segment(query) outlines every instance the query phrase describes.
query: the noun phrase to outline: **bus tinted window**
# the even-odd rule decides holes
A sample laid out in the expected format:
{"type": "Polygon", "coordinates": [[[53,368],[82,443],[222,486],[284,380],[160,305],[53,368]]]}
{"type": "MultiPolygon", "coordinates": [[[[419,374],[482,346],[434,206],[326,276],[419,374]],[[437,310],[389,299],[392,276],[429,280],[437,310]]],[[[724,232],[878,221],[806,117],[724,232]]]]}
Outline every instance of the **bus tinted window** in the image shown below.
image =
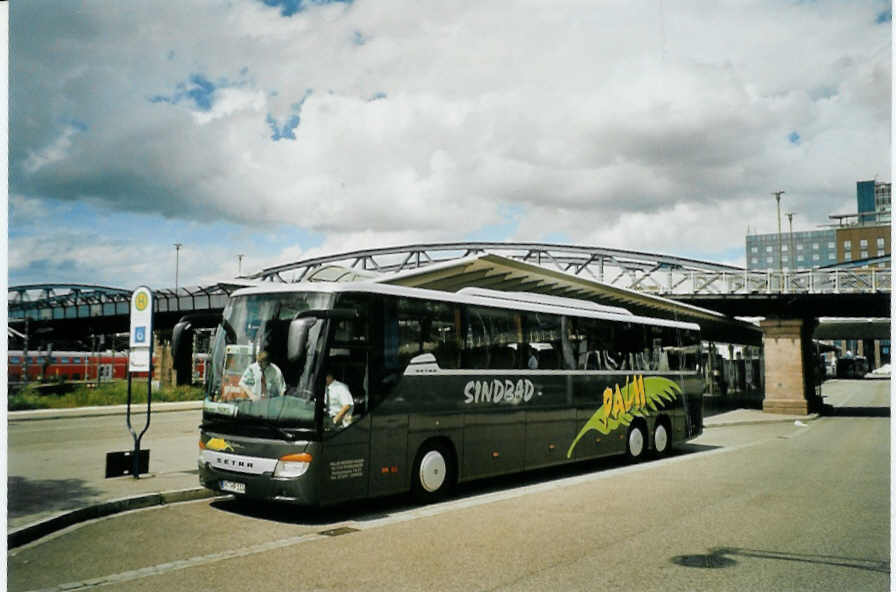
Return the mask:
{"type": "Polygon", "coordinates": [[[563,346],[562,341],[562,321],[560,316],[541,313],[527,312],[524,316],[524,322],[527,346],[525,352],[524,367],[533,370],[539,369],[544,370],[552,370],[564,368],[562,357],[563,346]]]}
{"type": "Polygon", "coordinates": [[[518,353],[522,344],[522,318],[519,312],[475,306],[468,306],[467,311],[466,334],[462,359],[462,367],[472,369],[511,369],[518,368],[518,353]]]}
{"type": "Polygon", "coordinates": [[[412,358],[423,353],[430,353],[434,355],[439,366],[446,369],[458,369],[460,348],[459,316],[454,305],[449,303],[402,298],[397,301],[397,349],[398,367],[403,370],[412,358]]]}
{"type": "Polygon", "coordinates": [[[333,321],[333,344],[342,347],[366,347],[369,343],[368,329],[369,325],[368,318],[369,311],[368,298],[363,295],[343,295],[336,304],[336,308],[351,310],[358,315],[351,319],[337,319],[333,321]]]}
{"type": "Polygon", "coordinates": [[[613,339],[614,332],[612,323],[603,320],[593,319],[572,318],[568,320],[569,325],[567,332],[571,348],[576,360],[576,370],[610,370],[615,369],[615,360],[610,360],[610,345],[613,339]]]}

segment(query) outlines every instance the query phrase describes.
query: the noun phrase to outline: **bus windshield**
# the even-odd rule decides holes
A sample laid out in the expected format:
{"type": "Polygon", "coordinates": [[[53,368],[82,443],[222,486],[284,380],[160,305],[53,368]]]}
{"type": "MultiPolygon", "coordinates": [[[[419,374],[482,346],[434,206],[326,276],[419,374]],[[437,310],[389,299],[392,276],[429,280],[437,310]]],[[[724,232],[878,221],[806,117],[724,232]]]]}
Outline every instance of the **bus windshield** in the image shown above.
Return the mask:
{"type": "Polygon", "coordinates": [[[323,344],[323,319],[308,319],[303,353],[297,360],[289,361],[287,353],[287,340],[290,323],[298,313],[308,310],[330,308],[333,296],[325,293],[306,293],[258,294],[233,297],[225,309],[222,322],[215,335],[207,393],[203,408],[205,419],[218,420],[226,418],[238,424],[263,424],[286,428],[314,429],[316,404],[313,394],[315,370],[323,344]]]}

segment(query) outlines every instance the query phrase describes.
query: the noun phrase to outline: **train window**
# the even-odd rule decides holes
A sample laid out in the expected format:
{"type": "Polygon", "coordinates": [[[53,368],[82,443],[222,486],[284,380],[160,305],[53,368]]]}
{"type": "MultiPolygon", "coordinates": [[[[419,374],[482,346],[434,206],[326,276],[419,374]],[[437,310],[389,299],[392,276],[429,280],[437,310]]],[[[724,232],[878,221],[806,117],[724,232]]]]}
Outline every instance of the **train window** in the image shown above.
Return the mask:
{"type": "Polygon", "coordinates": [[[72,363],[76,363],[76,364],[81,362],[81,358],[79,357],[75,357],[72,359],[72,363]]]}
{"type": "Polygon", "coordinates": [[[19,357],[15,356],[10,358],[10,363],[17,364],[21,363],[21,359],[19,357]]]}
{"type": "Polygon", "coordinates": [[[69,362],[69,358],[65,357],[63,357],[59,359],[62,364],[68,364],[69,362]]]}

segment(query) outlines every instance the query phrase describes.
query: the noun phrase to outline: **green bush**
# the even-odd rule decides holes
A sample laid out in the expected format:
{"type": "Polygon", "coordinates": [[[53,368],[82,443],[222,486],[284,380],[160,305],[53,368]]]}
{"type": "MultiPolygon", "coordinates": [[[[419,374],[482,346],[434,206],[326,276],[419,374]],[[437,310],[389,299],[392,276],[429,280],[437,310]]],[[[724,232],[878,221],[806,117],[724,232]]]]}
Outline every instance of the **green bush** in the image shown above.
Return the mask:
{"type": "MultiPolygon", "coordinates": [[[[8,396],[8,410],[48,409],[71,408],[91,406],[122,405],[127,403],[127,381],[116,381],[103,383],[97,388],[88,388],[81,384],[70,392],[63,394],[45,394],[40,392],[36,386],[30,386],[15,394],[8,396]]],[[[162,402],[191,401],[201,400],[205,397],[202,387],[194,386],[181,386],[158,389],[152,393],[153,403],[162,402]]],[[[147,385],[145,380],[132,382],[132,404],[147,403],[147,385]]]]}

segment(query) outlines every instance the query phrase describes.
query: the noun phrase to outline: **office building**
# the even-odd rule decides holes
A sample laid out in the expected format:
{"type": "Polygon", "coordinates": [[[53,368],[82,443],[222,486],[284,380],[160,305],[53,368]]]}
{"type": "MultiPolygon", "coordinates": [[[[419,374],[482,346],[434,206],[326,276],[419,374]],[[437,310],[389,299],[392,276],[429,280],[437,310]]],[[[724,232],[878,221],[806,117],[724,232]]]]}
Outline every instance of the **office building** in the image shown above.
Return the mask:
{"type": "MultiPolygon", "coordinates": [[[[857,262],[889,256],[891,252],[891,184],[873,181],[857,181],[857,213],[830,215],[831,220],[837,220],[837,226],[809,231],[746,235],[746,268],[751,269],[785,270],[805,269],[857,262]]],[[[869,265],[888,267],[888,261],[870,261],[869,265]]]]}
{"type": "Polygon", "coordinates": [[[755,235],[747,235],[746,240],[747,269],[769,269],[776,270],[780,268],[787,270],[825,266],[838,263],[837,235],[834,228],[818,230],[789,233],[785,232],[780,235],[776,233],[755,235]],[[779,236],[781,259],[779,264],[779,236]]]}

